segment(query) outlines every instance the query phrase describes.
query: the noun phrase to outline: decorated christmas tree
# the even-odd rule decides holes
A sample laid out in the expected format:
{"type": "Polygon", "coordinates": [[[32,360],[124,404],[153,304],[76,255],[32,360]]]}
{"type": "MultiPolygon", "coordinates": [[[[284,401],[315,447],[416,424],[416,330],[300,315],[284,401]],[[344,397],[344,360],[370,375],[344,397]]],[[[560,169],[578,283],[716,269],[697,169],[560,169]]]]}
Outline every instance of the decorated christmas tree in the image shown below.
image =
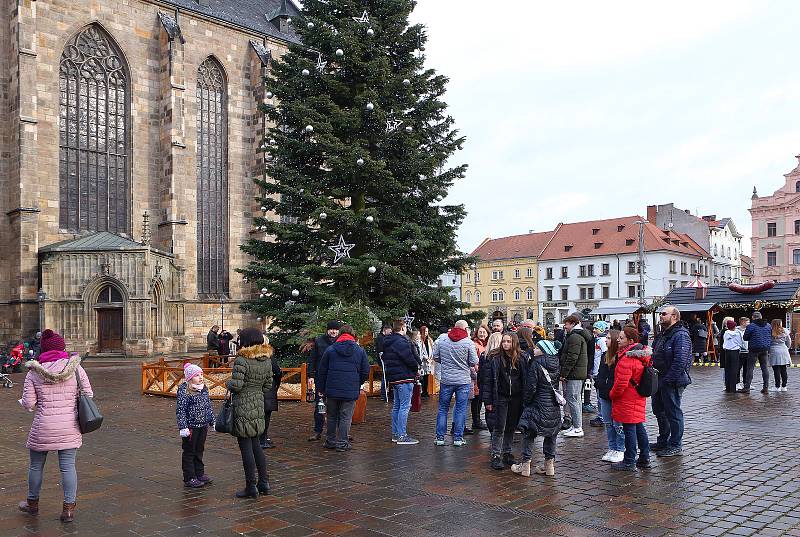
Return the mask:
{"type": "Polygon", "coordinates": [[[259,198],[266,216],[256,218],[254,224],[266,233],[264,240],[252,239],[242,248],[255,259],[242,273],[262,291],[246,308],[271,321],[278,341],[297,343],[298,338],[314,332],[333,312],[346,321],[359,317],[362,332],[374,321],[406,316],[430,323],[451,321],[461,304],[448,295],[448,288],[435,286],[442,272],[458,272],[471,261],[456,249],[455,234],[465,215],[463,206],[440,204],[454,181],[464,176],[466,165],[447,168],[447,161],[463,144],[443,101],[447,78],[424,66],[424,26],[408,24],[415,2],[411,0],[304,0],[302,17],[291,22],[303,45],[295,45],[274,65],[266,82],[268,94],[277,105],[265,107],[273,126],[261,146],[266,155],[268,180],[257,181],[263,196],[259,198]]]}

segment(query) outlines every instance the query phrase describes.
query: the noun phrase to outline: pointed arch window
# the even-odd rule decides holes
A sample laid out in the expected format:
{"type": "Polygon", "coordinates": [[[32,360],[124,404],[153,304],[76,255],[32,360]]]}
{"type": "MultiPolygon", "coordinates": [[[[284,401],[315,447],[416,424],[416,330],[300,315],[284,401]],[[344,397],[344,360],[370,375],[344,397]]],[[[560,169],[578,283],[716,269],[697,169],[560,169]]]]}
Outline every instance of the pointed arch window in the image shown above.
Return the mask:
{"type": "Polygon", "coordinates": [[[120,50],[104,30],[96,25],[91,25],[80,32],[66,44],[61,57],[59,71],[59,224],[61,229],[72,232],[107,231],[124,234],[129,232],[129,74],[120,50]]]}
{"type": "Polygon", "coordinates": [[[222,66],[215,58],[209,57],[199,66],[196,91],[197,103],[197,234],[198,293],[201,297],[215,298],[227,295],[229,288],[228,265],[228,225],[227,138],[227,122],[226,81],[222,66]]]}

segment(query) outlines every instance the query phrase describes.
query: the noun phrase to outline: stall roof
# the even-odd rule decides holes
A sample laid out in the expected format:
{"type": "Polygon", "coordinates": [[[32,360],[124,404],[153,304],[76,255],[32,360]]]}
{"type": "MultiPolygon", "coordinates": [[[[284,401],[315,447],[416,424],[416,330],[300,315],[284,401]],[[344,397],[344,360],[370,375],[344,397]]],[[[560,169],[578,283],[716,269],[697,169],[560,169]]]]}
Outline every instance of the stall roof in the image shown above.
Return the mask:
{"type": "Polygon", "coordinates": [[[640,312],[646,311],[646,309],[639,305],[625,305],[627,306],[605,307],[600,307],[593,310],[588,315],[628,315],[640,312]]]}
{"type": "Polygon", "coordinates": [[[706,312],[717,306],[719,304],[712,302],[694,302],[692,303],[686,303],[666,304],[658,308],[657,312],[661,312],[668,307],[676,307],[681,312],[706,312]]]}
{"type": "Polygon", "coordinates": [[[677,288],[671,291],[665,298],[665,302],[672,304],[693,304],[697,302],[708,303],[733,304],[750,304],[757,300],[764,302],[786,302],[795,299],[800,289],[800,282],[796,281],[789,282],[778,282],[772,289],[756,294],[749,294],[739,293],[729,290],[727,286],[708,286],[706,296],[702,299],[695,299],[697,289],[691,288],[677,288]]]}

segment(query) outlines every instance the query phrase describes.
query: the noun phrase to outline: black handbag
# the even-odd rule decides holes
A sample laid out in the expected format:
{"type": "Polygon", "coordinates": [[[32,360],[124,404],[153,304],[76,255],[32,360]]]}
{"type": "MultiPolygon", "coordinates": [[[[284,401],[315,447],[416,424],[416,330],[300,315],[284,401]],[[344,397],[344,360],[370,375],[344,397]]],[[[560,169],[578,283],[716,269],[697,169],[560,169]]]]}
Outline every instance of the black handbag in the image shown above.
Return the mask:
{"type": "Polygon", "coordinates": [[[221,433],[233,434],[233,421],[234,421],[232,400],[230,392],[226,392],[226,396],[221,408],[215,420],[214,427],[215,431],[221,433]]]}
{"type": "Polygon", "coordinates": [[[90,397],[83,393],[83,389],[80,372],[77,367],[75,373],[78,386],[78,418],[80,433],[85,434],[95,431],[100,428],[103,421],[103,417],[92,397],[90,397]]]}

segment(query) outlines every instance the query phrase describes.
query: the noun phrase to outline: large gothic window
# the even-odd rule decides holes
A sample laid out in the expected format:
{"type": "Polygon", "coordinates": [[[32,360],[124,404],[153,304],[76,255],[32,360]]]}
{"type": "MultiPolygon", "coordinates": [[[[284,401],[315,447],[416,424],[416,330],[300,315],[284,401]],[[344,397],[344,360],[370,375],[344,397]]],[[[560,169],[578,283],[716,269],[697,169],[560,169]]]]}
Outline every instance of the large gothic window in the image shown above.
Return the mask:
{"type": "Polygon", "coordinates": [[[100,27],[93,25],[83,30],[68,42],[61,56],[59,81],[60,95],[59,143],[60,149],[59,204],[60,209],[59,222],[62,229],[72,232],[95,231],[110,231],[116,233],[127,233],[129,229],[129,155],[128,132],[129,98],[128,73],[120,50],[100,27]]]}
{"type": "Polygon", "coordinates": [[[208,298],[226,295],[229,287],[228,270],[227,142],[226,86],[223,68],[216,59],[210,57],[201,64],[198,71],[197,94],[197,238],[198,294],[208,298]]]}

